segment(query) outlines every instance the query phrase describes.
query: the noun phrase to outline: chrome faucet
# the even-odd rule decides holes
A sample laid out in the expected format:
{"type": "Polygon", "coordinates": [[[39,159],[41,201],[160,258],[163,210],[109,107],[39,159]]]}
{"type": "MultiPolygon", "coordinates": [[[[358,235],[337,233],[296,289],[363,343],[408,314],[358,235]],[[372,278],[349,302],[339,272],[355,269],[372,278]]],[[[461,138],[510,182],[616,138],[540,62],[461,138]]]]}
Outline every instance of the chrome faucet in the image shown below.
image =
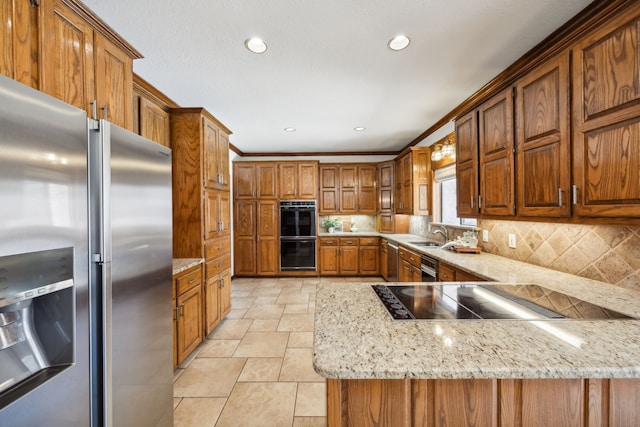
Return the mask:
{"type": "Polygon", "coordinates": [[[449,240],[448,230],[445,226],[437,224],[430,224],[429,227],[435,226],[440,227],[440,229],[432,230],[430,230],[431,233],[435,235],[436,234],[442,234],[445,240],[444,242],[445,244],[450,241],[449,240]]]}

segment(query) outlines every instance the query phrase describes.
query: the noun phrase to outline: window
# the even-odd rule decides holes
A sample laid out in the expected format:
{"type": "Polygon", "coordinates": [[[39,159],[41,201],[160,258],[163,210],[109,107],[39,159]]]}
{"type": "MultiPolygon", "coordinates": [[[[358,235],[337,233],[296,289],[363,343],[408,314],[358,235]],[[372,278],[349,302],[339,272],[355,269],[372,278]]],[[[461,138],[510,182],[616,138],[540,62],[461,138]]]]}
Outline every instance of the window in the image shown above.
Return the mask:
{"type": "Polygon", "coordinates": [[[434,185],[434,204],[434,222],[455,225],[477,226],[477,220],[472,218],[457,218],[456,170],[455,171],[455,164],[435,170],[434,185]]]}

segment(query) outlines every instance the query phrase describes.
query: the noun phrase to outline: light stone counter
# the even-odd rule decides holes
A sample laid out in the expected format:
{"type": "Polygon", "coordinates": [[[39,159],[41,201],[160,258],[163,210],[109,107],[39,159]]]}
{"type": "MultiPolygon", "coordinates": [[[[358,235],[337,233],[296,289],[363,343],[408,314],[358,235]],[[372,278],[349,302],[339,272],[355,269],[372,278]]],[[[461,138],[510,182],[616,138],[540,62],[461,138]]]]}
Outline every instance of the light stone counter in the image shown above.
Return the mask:
{"type": "MultiPolygon", "coordinates": [[[[501,320],[395,321],[388,314],[369,285],[361,283],[324,283],[319,286],[317,295],[314,346],[314,367],[318,373],[328,378],[351,379],[447,378],[640,378],[640,320],[559,320],[537,321],[501,320]]],[[[404,244],[417,252],[426,254],[489,280],[510,284],[534,283],[640,319],[640,295],[636,292],[611,285],[489,254],[459,254],[449,251],[412,245],[408,243],[427,239],[409,234],[377,234],[382,237],[404,244]]]]}
{"type": "Polygon", "coordinates": [[[173,276],[192,267],[204,262],[204,258],[174,258],[172,268],[173,266],[173,276]]]}
{"type": "Polygon", "coordinates": [[[388,315],[369,284],[357,283],[321,283],[317,293],[314,346],[314,367],[319,374],[328,378],[344,379],[459,378],[640,378],[640,320],[559,320],[537,321],[503,320],[395,321],[388,315]]]}

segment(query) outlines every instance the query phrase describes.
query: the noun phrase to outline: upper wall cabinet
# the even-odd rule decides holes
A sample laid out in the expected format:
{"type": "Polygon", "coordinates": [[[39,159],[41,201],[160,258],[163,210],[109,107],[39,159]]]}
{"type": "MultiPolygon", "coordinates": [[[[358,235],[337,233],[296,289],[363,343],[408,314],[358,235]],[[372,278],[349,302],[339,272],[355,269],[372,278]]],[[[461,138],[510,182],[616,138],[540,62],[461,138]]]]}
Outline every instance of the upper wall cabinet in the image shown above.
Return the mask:
{"type": "Polygon", "coordinates": [[[582,39],[573,50],[573,107],[574,141],[573,147],[574,211],[577,216],[608,217],[640,217],[640,23],[640,2],[635,1],[624,11],[582,39]]]}
{"type": "Polygon", "coordinates": [[[456,183],[457,189],[457,208],[458,214],[460,217],[477,215],[479,211],[478,203],[478,130],[477,111],[474,110],[459,118],[455,121],[456,141],[456,169],[457,179],[456,183]]]}
{"type": "Polygon", "coordinates": [[[489,215],[515,215],[514,179],[515,175],[514,164],[513,98],[513,90],[509,88],[481,105],[479,109],[479,157],[480,185],[480,212],[489,215]]]}
{"type": "Polygon", "coordinates": [[[0,74],[16,80],[26,85],[38,89],[38,41],[37,37],[38,9],[31,6],[29,1],[3,1],[0,7],[0,20],[4,25],[0,30],[0,74]]]}
{"type": "Polygon", "coordinates": [[[277,168],[278,162],[234,162],[233,166],[234,196],[235,199],[273,199],[277,198],[277,168]]]}
{"type": "Polygon", "coordinates": [[[396,177],[395,182],[396,187],[395,200],[395,210],[398,214],[421,215],[429,215],[431,210],[431,164],[430,155],[431,151],[430,147],[411,147],[408,152],[400,155],[395,161],[395,173],[396,177]]]}
{"type": "Polygon", "coordinates": [[[517,157],[517,207],[519,215],[528,216],[569,217],[571,213],[570,204],[570,164],[569,54],[565,52],[530,72],[516,83],[516,135],[517,157]]]}
{"type": "Polygon", "coordinates": [[[280,162],[278,167],[279,171],[278,177],[279,187],[279,195],[280,199],[316,199],[318,191],[318,162],[314,161],[304,162],[280,162]]]}
{"type": "Polygon", "coordinates": [[[376,214],[376,165],[370,164],[323,164],[319,166],[320,174],[320,214],[376,214]]]}
{"type": "Polygon", "coordinates": [[[84,109],[91,116],[96,109],[100,118],[106,117],[113,123],[129,130],[133,130],[132,79],[132,60],[142,56],[104,25],[81,4],[71,0],[50,0],[40,2],[40,25],[39,29],[41,45],[39,56],[40,79],[39,86],[40,90],[79,108],[84,109]]]}
{"type": "Polygon", "coordinates": [[[178,106],[165,95],[136,74],[133,74],[133,98],[134,120],[133,130],[142,136],[160,144],[170,148],[170,109],[178,106]]]}

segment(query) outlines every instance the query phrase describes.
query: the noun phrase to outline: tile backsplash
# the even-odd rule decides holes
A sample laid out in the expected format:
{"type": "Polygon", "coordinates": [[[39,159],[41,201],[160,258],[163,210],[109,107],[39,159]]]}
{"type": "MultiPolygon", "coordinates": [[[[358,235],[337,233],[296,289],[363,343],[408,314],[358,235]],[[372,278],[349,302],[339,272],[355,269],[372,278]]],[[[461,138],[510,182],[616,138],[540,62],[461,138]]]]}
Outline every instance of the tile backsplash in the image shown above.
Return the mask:
{"type": "Polygon", "coordinates": [[[557,224],[549,223],[488,220],[478,220],[478,227],[489,232],[489,242],[482,242],[481,235],[479,244],[486,252],[612,284],[640,292],[640,227],[635,226],[557,224]],[[509,248],[508,241],[508,234],[514,234],[516,238],[516,248],[509,248]]]}

